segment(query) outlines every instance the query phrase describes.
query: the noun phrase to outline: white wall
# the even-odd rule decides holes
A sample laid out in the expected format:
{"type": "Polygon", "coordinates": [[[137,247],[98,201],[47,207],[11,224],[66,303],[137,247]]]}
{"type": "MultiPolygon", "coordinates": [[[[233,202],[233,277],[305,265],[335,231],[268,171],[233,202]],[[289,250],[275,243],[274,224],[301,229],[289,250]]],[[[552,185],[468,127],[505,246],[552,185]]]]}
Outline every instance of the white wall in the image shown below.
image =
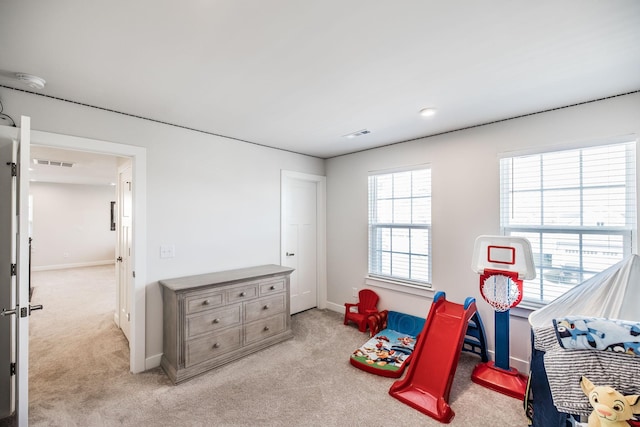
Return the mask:
{"type": "Polygon", "coordinates": [[[146,358],[158,364],[162,348],[162,301],[158,280],[175,277],[263,264],[280,264],[280,174],[282,169],[324,176],[324,162],[320,159],[215,136],[8,89],[0,89],[4,111],[18,121],[21,115],[31,116],[31,129],[146,147],[147,171],[147,224],[146,358]],[[162,243],[175,245],[175,258],[161,259],[158,252],[162,243]]]}
{"type": "MultiPolygon", "coordinates": [[[[433,212],[433,284],[435,289],[445,291],[449,300],[460,303],[468,296],[474,296],[489,337],[489,349],[494,350],[494,312],[482,298],[478,289],[479,279],[471,267],[474,240],[480,234],[499,234],[499,153],[541,147],[554,147],[635,133],[640,136],[640,93],[615,98],[535,115],[331,159],[326,162],[327,182],[327,229],[328,299],[330,307],[340,311],[344,302],[353,300],[352,287],[363,288],[367,269],[367,177],[369,171],[426,163],[432,166],[433,212]]],[[[381,296],[380,307],[425,317],[431,304],[431,298],[374,288],[381,296]]],[[[530,332],[526,318],[511,316],[511,348],[512,366],[526,371],[530,352],[530,332]]]]}
{"type": "MultiPolygon", "coordinates": [[[[147,233],[146,358],[156,358],[162,350],[161,294],[157,283],[160,279],[253,265],[280,262],[280,169],[320,175],[327,175],[327,273],[329,306],[339,311],[345,301],[352,301],[352,287],[362,288],[367,271],[367,171],[430,162],[433,175],[433,282],[436,289],[445,291],[450,300],[462,302],[466,296],[475,296],[489,336],[489,346],[493,349],[493,312],[481,298],[478,289],[478,277],[470,268],[474,240],[480,234],[499,234],[498,153],[541,146],[549,147],[632,133],[640,134],[640,94],[630,95],[364,152],[323,161],[319,159],[253,145],[12,90],[0,88],[0,95],[6,112],[16,119],[21,115],[32,116],[32,129],[145,147],[147,151],[147,233]],[[175,244],[176,258],[160,259],[160,244],[175,244]]],[[[376,288],[382,297],[380,307],[426,316],[431,299],[376,288]]],[[[515,317],[511,323],[511,354],[520,370],[529,358],[529,329],[526,319],[515,317]]]]}
{"type": "Polygon", "coordinates": [[[116,232],[110,230],[110,202],[115,200],[115,187],[111,186],[46,183],[31,182],[30,193],[33,199],[32,258],[32,268],[36,270],[113,263],[115,256],[116,232]]]}

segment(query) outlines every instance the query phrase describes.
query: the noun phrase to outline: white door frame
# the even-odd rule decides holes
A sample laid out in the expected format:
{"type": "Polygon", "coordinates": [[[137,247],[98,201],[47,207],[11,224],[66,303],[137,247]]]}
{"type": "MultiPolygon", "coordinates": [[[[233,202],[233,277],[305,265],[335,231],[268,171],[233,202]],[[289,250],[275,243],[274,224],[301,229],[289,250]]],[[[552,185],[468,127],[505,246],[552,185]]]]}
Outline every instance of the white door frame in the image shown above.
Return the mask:
{"type": "MultiPolygon", "coordinates": [[[[29,294],[29,281],[30,277],[29,260],[29,222],[28,215],[29,203],[28,166],[30,161],[31,125],[30,117],[22,116],[19,132],[18,160],[19,164],[18,190],[19,194],[18,218],[17,263],[18,272],[17,277],[17,303],[22,309],[28,307],[30,313],[29,294]]],[[[16,315],[17,344],[16,351],[16,361],[17,365],[16,380],[16,420],[19,427],[28,427],[29,383],[29,315],[24,317],[16,315]]]]}
{"type": "Polygon", "coordinates": [[[132,270],[134,271],[133,286],[130,290],[131,311],[130,334],[130,372],[135,373],[146,371],[146,356],[145,352],[146,334],[146,309],[145,305],[147,268],[146,264],[147,256],[146,223],[146,148],[91,139],[39,131],[31,131],[31,146],[44,146],[132,158],[133,180],[136,184],[133,188],[133,237],[132,270]]]}
{"type": "Polygon", "coordinates": [[[326,253],[326,177],[322,176],[303,173],[285,170],[281,170],[281,246],[280,250],[281,258],[280,262],[283,266],[285,261],[284,248],[284,231],[286,227],[284,214],[285,210],[284,204],[285,182],[286,179],[294,179],[312,182],[316,183],[317,229],[317,306],[321,309],[325,309],[327,305],[326,253]]]}

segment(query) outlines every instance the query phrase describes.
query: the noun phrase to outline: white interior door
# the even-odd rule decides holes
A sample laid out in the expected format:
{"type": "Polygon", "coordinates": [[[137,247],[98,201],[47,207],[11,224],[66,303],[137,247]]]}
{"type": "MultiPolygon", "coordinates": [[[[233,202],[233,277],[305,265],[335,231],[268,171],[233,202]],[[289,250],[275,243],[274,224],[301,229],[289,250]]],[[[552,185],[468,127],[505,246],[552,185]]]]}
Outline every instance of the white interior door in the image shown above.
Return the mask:
{"type": "MultiPolygon", "coordinates": [[[[17,170],[12,166],[17,164],[17,142],[10,138],[0,138],[0,197],[3,202],[0,207],[0,311],[13,310],[16,306],[15,283],[15,276],[11,273],[12,265],[15,261],[15,237],[17,233],[16,226],[17,186],[16,179],[11,172],[17,170]]],[[[1,315],[0,320],[0,367],[9,367],[15,360],[15,322],[14,315],[1,315]]],[[[0,374],[0,420],[11,416],[15,409],[14,378],[9,369],[1,369],[0,374]]]]}
{"type": "Polygon", "coordinates": [[[17,257],[16,261],[17,269],[17,307],[20,307],[20,316],[15,316],[17,325],[16,342],[16,407],[17,425],[21,427],[28,425],[28,388],[29,366],[29,316],[32,309],[29,299],[29,284],[30,276],[29,253],[29,173],[31,136],[30,123],[30,118],[23,116],[21,120],[21,125],[18,146],[18,200],[17,257]]]}
{"type": "Polygon", "coordinates": [[[317,230],[317,183],[312,181],[283,176],[282,191],[282,266],[294,268],[290,278],[291,288],[291,315],[317,306],[318,283],[317,230]]]}
{"type": "Polygon", "coordinates": [[[1,264],[8,264],[9,270],[3,265],[0,269],[0,310],[3,314],[0,318],[0,329],[2,329],[2,362],[6,363],[7,352],[9,356],[9,364],[0,370],[0,401],[0,420],[8,413],[15,416],[14,426],[28,426],[28,373],[29,317],[31,310],[29,303],[29,222],[28,215],[29,175],[28,171],[30,146],[30,118],[22,116],[20,129],[1,127],[0,132],[2,179],[6,177],[7,166],[12,181],[8,186],[4,183],[0,185],[0,195],[3,199],[0,220],[2,244],[0,250],[1,264]],[[10,206],[7,217],[6,205],[10,206]]]}
{"type": "Polygon", "coordinates": [[[117,247],[117,263],[118,295],[117,308],[118,306],[118,322],[119,326],[126,338],[130,341],[130,326],[131,314],[130,299],[132,283],[132,264],[131,259],[133,212],[132,205],[132,188],[133,184],[132,175],[132,168],[130,163],[119,169],[118,197],[117,206],[118,204],[117,227],[118,232],[117,247]]]}

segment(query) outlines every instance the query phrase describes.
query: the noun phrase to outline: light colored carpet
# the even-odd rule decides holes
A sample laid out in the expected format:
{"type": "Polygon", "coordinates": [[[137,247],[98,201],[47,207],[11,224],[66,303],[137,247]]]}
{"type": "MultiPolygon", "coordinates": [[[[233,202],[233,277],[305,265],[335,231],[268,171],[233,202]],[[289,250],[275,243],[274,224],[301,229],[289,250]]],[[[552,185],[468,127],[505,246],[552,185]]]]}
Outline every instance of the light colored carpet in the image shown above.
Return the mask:
{"type": "MultiPolygon", "coordinates": [[[[115,293],[112,266],[33,273],[34,304],[44,304],[45,309],[31,315],[30,394],[30,426],[374,426],[438,426],[442,424],[389,396],[388,389],[395,380],[370,374],[350,366],[348,359],[351,352],[365,342],[368,335],[358,332],[355,326],[343,326],[340,313],[314,309],[293,316],[293,339],[236,361],[177,386],[173,386],[160,368],[134,375],[128,372],[128,348],[126,340],[113,323],[115,293]]],[[[479,357],[463,352],[455,377],[449,402],[456,414],[450,426],[527,426],[521,401],[493,392],[471,382],[470,374],[479,357]]]]}

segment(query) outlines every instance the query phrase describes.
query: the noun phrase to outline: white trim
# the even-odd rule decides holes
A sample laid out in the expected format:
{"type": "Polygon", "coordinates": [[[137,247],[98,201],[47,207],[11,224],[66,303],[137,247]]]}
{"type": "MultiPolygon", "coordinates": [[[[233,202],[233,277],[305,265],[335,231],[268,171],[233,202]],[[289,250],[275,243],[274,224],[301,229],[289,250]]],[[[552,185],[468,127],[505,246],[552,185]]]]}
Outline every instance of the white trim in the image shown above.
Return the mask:
{"type": "Polygon", "coordinates": [[[502,151],[497,154],[498,159],[535,155],[549,152],[562,151],[600,146],[622,143],[629,142],[638,141],[638,135],[634,133],[607,137],[603,137],[587,140],[571,141],[542,146],[537,146],[534,148],[530,148],[511,151],[502,151]]]}
{"type": "Polygon", "coordinates": [[[107,265],[114,265],[114,260],[106,260],[86,262],[65,264],[61,264],[40,266],[36,267],[32,266],[32,271],[39,271],[58,270],[76,268],[89,267],[107,265]]]}
{"type": "Polygon", "coordinates": [[[135,271],[134,285],[129,299],[133,302],[131,308],[130,355],[130,372],[135,373],[143,372],[145,367],[146,321],[146,288],[147,266],[146,194],[146,178],[147,174],[146,165],[146,148],[86,138],[39,131],[32,131],[31,136],[32,145],[42,146],[128,157],[132,158],[133,170],[133,179],[136,184],[133,189],[134,210],[133,241],[133,271],[135,271]]]}
{"type": "Polygon", "coordinates": [[[529,305],[528,305],[523,301],[518,306],[510,308],[510,315],[516,317],[527,319],[531,313],[537,309],[529,305]]]}
{"type": "Polygon", "coordinates": [[[281,170],[281,228],[280,232],[281,238],[281,246],[280,251],[282,264],[284,261],[282,237],[284,228],[283,202],[282,195],[284,191],[284,182],[286,178],[308,181],[316,183],[317,223],[317,283],[318,287],[317,292],[317,307],[320,309],[325,309],[327,304],[326,242],[326,177],[322,176],[286,170],[281,170]]]}
{"type": "Polygon", "coordinates": [[[425,169],[431,169],[431,163],[425,163],[421,164],[409,165],[385,169],[368,171],[368,176],[380,175],[411,171],[425,169]]]}
{"type": "Polygon", "coordinates": [[[332,311],[343,314],[345,313],[345,306],[333,302],[329,302],[328,300],[327,304],[326,309],[332,311]]]}
{"type": "Polygon", "coordinates": [[[160,366],[161,361],[162,353],[160,353],[146,358],[145,363],[145,370],[149,370],[157,367],[160,366]]]}
{"type": "Polygon", "coordinates": [[[392,280],[379,277],[367,276],[364,283],[368,286],[382,288],[392,290],[398,292],[429,298],[433,298],[436,291],[433,287],[418,286],[410,283],[392,280]]]}

